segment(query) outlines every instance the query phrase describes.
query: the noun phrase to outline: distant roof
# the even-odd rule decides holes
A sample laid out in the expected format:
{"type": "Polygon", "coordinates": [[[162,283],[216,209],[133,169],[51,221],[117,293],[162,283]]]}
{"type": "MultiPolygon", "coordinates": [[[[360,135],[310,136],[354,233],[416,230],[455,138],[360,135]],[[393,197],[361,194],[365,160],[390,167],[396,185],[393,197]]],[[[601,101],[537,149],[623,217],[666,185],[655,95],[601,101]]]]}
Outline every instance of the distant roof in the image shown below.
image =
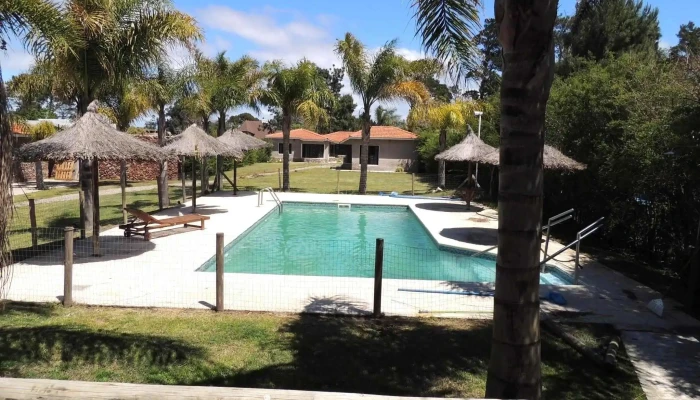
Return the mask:
{"type": "MultiPolygon", "coordinates": [[[[413,133],[397,127],[391,126],[372,126],[370,129],[370,138],[373,139],[400,140],[416,140],[418,136],[413,133]]],[[[350,139],[362,139],[362,130],[353,132],[343,131],[335,132],[325,135],[331,141],[335,143],[341,143],[350,139]]]]}
{"type": "MultiPolygon", "coordinates": [[[[290,139],[305,141],[329,141],[328,135],[321,135],[312,131],[304,129],[294,129],[290,131],[290,139]]],[[[273,133],[266,136],[267,139],[283,139],[282,132],[278,130],[278,132],[273,133]]]]}
{"type": "Polygon", "coordinates": [[[12,124],[10,129],[11,133],[12,133],[20,135],[29,135],[31,132],[27,129],[26,125],[16,124],[12,124]]]}
{"type": "Polygon", "coordinates": [[[265,129],[262,121],[245,121],[240,125],[239,130],[252,135],[257,138],[261,139],[265,137],[269,132],[265,129]]]}

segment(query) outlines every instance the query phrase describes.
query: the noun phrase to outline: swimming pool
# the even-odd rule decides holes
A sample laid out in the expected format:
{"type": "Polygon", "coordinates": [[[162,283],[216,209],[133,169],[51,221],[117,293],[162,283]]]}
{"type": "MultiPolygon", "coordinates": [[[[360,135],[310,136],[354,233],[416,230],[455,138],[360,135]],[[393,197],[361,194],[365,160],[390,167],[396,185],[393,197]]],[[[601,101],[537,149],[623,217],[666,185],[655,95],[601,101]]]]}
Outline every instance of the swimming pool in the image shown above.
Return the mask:
{"type": "MultiPolygon", "coordinates": [[[[439,247],[411,210],[404,206],[379,206],[361,205],[341,206],[334,204],[285,202],[283,214],[274,210],[225,247],[224,260],[224,272],[262,274],[352,277],[374,277],[375,241],[377,237],[385,240],[383,278],[471,282],[495,282],[495,257],[487,255],[472,257],[470,252],[439,247]]],[[[568,276],[555,268],[549,268],[546,273],[541,274],[540,280],[541,284],[565,285],[570,283],[568,276]]],[[[215,261],[212,257],[201,267],[199,271],[215,271],[215,261]]]]}

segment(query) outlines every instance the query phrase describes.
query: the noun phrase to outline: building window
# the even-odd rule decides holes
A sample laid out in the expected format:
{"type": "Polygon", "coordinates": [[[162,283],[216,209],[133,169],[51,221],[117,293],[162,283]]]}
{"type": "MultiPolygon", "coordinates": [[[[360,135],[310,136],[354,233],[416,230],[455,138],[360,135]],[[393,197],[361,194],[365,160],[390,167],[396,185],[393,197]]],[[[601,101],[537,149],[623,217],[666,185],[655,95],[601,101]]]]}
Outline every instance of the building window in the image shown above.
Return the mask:
{"type": "MultiPolygon", "coordinates": [[[[283,143],[278,143],[278,153],[281,154],[283,153],[283,143]]],[[[289,152],[291,155],[292,151],[292,145],[290,142],[289,147],[289,152]]]]}
{"type": "Polygon", "coordinates": [[[324,144],[302,144],[302,158],[324,158],[324,144]]]}
{"type": "Polygon", "coordinates": [[[368,146],[368,164],[371,165],[378,165],[379,163],[379,146],[368,146]]]}

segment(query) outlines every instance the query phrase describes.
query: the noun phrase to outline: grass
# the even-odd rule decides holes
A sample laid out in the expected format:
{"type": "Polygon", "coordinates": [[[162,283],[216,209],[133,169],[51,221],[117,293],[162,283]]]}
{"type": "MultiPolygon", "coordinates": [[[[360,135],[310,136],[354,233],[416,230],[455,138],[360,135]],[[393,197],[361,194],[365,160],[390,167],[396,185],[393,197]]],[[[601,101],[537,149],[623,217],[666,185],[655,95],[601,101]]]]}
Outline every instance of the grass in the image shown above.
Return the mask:
{"type": "MultiPolygon", "coordinates": [[[[315,193],[358,193],[360,171],[340,171],[329,168],[317,168],[290,173],[290,185],[292,191],[315,193]]],[[[390,192],[396,192],[409,195],[413,192],[417,195],[446,195],[451,192],[440,192],[433,194],[433,190],[436,186],[435,175],[417,175],[413,181],[411,173],[369,172],[367,193],[390,192]]],[[[238,183],[239,189],[248,190],[257,190],[267,187],[279,188],[279,182],[278,175],[258,176],[246,176],[239,173],[238,183]]],[[[225,187],[231,189],[227,181],[225,187]]]]}
{"type": "MultiPolygon", "coordinates": [[[[282,167],[282,162],[270,162],[268,163],[260,163],[244,166],[237,168],[237,173],[239,177],[247,176],[251,175],[269,173],[277,173],[282,167]]],[[[320,165],[317,163],[295,162],[290,162],[290,169],[302,168],[316,166],[320,165]]],[[[232,178],[232,171],[227,171],[227,175],[232,178]]]]}
{"type": "MultiPolygon", "coordinates": [[[[65,182],[72,185],[68,187],[57,187],[25,194],[20,194],[13,197],[13,202],[16,203],[25,202],[30,199],[38,200],[43,199],[73,194],[77,194],[79,189],[77,182],[65,182]]],[[[119,189],[120,185],[119,181],[109,180],[99,182],[100,190],[119,189]]],[[[156,181],[140,181],[138,182],[128,182],[126,187],[134,187],[141,186],[156,185],[156,181]]]]}
{"type": "MultiPolygon", "coordinates": [[[[254,313],[213,313],[209,311],[82,307],[64,308],[58,305],[11,303],[0,315],[0,376],[185,385],[207,385],[357,392],[396,395],[454,397],[480,397],[484,394],[491,330],[490,321],[414,318],[386,318],[379,320],[360,318],[254,313]]],[[[637,379],[622,353],[622,372],[603,371],[558,340],[543,331],[542,346],[544,398],[562,399],[635,399],[643,397],[637,379]]],[[[598,335],[599,331],[593,329],[585,334],[598,335]]]]}
{"type": "MultiPolygon", "coordinates": [[[[39,227],[39,244],[49,243],[62,237],[63,228],[67,226],[78,227],[80,220],[80,212],[79,201],[77,199],[50,203],[36,204],[37,227],[39,227]]],[[[30,219],[28,213],[29,207],[16,207],[9,229],[11,250],[17,250],[31,247],[30,219]]],[[[101,226],[106,227],[116,225],[122,222],[121,202],[121,194],[100,196],[100,216],[101,226]]],[[[158,209],[157,189],[147,190],[127,193],[127,204],[147,212],[151,212],[158,209]]],[[[181,198],[182,189],[178,187],[170,187],[169,194],[172,204],[176,204],[181,198]]]]}

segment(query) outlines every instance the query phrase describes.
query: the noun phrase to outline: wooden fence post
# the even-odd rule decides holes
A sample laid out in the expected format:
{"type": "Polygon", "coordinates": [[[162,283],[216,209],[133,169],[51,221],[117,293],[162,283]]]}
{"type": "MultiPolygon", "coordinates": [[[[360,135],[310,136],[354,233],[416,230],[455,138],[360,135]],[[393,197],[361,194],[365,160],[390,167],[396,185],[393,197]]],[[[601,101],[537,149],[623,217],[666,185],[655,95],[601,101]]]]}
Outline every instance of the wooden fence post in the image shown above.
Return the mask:
{"type": "Polygon", "coordinates": [[[415,195],[414,192],[414,185],[415,177],[415,173],[412,173],[411,176],[411,192],[412,196],[415,195]]]}
{"type": "Polygon", "coordinates": [[[29,214],[30,220],[31,232],[32,250],[36,250],[38,246],[38,242],[37,223],[36,218],[35,199],[29,199],[29,214]]]}
{"type": "Polygon", "coordinates": [[[70,306],[73,304],[72,293],[73,262],[73,243],[74,231],[73,227],[66,227],[64,233],[64,278],[63,301],[63,306],[70,306]]]}
{"type": "Polygon", "coordinates": [[[339,194],[339,187],[340,173],[340,169],[338,169],[337,174],[337,194],[339,194]]]}
{"type": "Polygon", "coordinates": [[[224,233],[217,233],[216,236],[216,311],[224,311],[224,233]]]}
{"type": "Polygon", "coordinates": [[[378,238],[376,240],[375,264],[374,293],[373,315],[376,319],[381,316],[381,306],[382,290],[383,268],[384,239],[378,238]]]}
{"type": "Polygon", "coordinates": [[[281,170],[282,169],[278,168],[278,179],[279,191],[282,191],[282,177],[281,170]]]}

